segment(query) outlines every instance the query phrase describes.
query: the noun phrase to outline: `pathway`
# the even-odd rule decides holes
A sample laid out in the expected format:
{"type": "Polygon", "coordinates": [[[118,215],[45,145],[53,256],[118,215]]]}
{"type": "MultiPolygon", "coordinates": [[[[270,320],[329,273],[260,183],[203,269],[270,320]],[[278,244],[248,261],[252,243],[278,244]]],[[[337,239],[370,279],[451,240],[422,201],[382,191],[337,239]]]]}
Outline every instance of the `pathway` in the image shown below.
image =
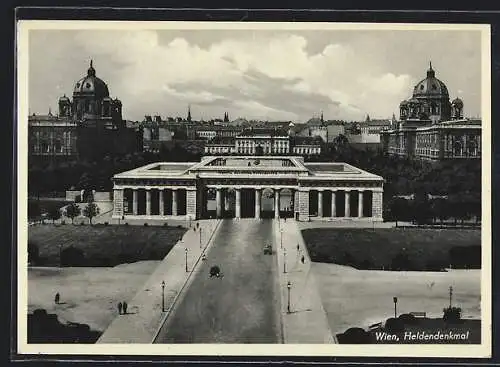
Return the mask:
{"type": "Polygon", "coordinates": [[[200,249],[200,230],[193,231],[193,229],[188,230],[180,242],[175,245],[147,281],[130,301],[127,300],[128,306],[128,315],[118,315],[96,343],[152,343],[158,331],[158,327],[162,324],[168,313],[162,311],[162,281],[165,281],[165,309],[168,310],[173,305],[199,263],[202,251],[209,251],[213,234],[217,231],[220,221],[216,220],[200,220],[201,236],[201,243],[204,249],[200,249]],[[187,255],[188,272],[185,271],[186,257],[185,248],[188,248],[187,255]]]}

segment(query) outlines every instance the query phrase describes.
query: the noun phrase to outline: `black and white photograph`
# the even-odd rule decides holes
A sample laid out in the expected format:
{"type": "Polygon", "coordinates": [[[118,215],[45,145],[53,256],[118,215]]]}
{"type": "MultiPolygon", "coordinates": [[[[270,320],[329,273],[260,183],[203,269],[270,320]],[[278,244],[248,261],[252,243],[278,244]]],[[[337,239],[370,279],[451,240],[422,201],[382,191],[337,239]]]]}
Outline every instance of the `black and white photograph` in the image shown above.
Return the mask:
{"type": "Polygon", "coordinates": [[[17,27],[18,230],[17,341],[20,353],[36,354],[358,356],[491,357],[491,157],[490,26],[477,24],[177,22],[38,21],[22,20],[17,27]]]}

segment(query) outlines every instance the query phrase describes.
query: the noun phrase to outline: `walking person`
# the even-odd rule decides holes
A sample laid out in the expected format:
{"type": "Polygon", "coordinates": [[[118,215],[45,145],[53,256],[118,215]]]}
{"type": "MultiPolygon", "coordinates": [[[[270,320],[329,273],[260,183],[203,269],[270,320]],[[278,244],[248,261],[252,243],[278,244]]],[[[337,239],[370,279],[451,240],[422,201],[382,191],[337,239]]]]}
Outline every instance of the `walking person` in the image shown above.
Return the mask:
{"type": "Polygon", "coordinates": [[[306,263],[305,262],[305,257],[306,256],[302,255],[301,260],[302,264],[306,263]]]}
{"type": "Polygon", "coordinates": [[[60,300],[60,294],[58,293],[56,293],[55,298],[55,304],[59,304],[60,300]]]}
{"type": "Polygon", "coordinates": [[[123,305],[123,314],[127,314],[127,306],[128,306],[126,302],[124,300],[123,305]]]}
{"type": "Polygon", "coordinates": [[[118,304],[118,308],[119,314],[122,314],[122,304],[120,301],[118,304]]]}

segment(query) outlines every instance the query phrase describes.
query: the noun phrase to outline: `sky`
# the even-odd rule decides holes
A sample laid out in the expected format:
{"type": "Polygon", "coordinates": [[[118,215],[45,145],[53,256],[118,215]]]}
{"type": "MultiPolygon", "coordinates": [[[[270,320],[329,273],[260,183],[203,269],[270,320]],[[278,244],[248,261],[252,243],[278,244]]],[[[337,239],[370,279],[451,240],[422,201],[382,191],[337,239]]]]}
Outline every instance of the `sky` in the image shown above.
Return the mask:
{"type": "Polygon", "coordinates": [[[464,115],[472,117],[481,115],[481,36],[479,31],[369,30],[137,30],[29,30],[29,113],[47,113],[50,107],[56,113],[58,98],[64,94],[71,97],[76,81],[86,75],[91,58],[97,76],[107,83],[111,96],[123,102],[123,118],[140,122],[145,115],[186,116],[190,104],[193,120],[222,118],[227,111],[231,120],[238,118],[304,122],[323,113],[325,119],[354,121],[364,120],[367,114],[372,118],[390,118],[394,112],[399,118],[399,102],[412,96],[413,85],[424,79],[431,60],[437,77],[447,85],[451,98],[460,97],[464,102],[464,115]]]}

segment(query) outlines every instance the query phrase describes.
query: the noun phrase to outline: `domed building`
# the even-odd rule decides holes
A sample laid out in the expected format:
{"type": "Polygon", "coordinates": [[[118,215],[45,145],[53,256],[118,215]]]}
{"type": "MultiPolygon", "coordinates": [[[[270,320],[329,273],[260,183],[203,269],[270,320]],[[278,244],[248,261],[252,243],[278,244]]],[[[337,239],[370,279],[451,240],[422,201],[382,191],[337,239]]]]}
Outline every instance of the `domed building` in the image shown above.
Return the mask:
{"type": "Polygon", "coordinates": [[[142,134],[136,126],[127,126],[127,122],[122,117],[122,104],[120,100],[111,98],[108,85],[98,76],[91,60],[90,65],[85,76],[74,83],[72,100],[64,94],[58,101],[59,112],[58,116],[48,115],[35,115],[29,116],[30,158],[34,158],[97,159],[106,155],[118,154],[132,152],[142,149],[142,134]]]}
{"type": "Polygon", "coordinates": [[[451,116],[451,107],[448,89],[444,82],[437,78],[430,62],[426,78],[417,83],[414,88],[412,97],[408,100],[402,101],[400,105],[400,119],[403,121],[411,119],[414,120],[429,120],[434,123],[449,120],[451,116]]]}
{"type": "Polygon", "coordinates": [[[455,98],[451,103],[449,92],[446,84],[437,78],[430,62],[426,77],[414,86],[411,98],[403,101],[399,104],[400,114],[400,120],[393,122],[391,128],[381,132],[381,140],[384,151],[389,154],[435,160],[481,158],[481,120],[464,118],[463,110],[464,104],[460,98],[455,98]]]}

